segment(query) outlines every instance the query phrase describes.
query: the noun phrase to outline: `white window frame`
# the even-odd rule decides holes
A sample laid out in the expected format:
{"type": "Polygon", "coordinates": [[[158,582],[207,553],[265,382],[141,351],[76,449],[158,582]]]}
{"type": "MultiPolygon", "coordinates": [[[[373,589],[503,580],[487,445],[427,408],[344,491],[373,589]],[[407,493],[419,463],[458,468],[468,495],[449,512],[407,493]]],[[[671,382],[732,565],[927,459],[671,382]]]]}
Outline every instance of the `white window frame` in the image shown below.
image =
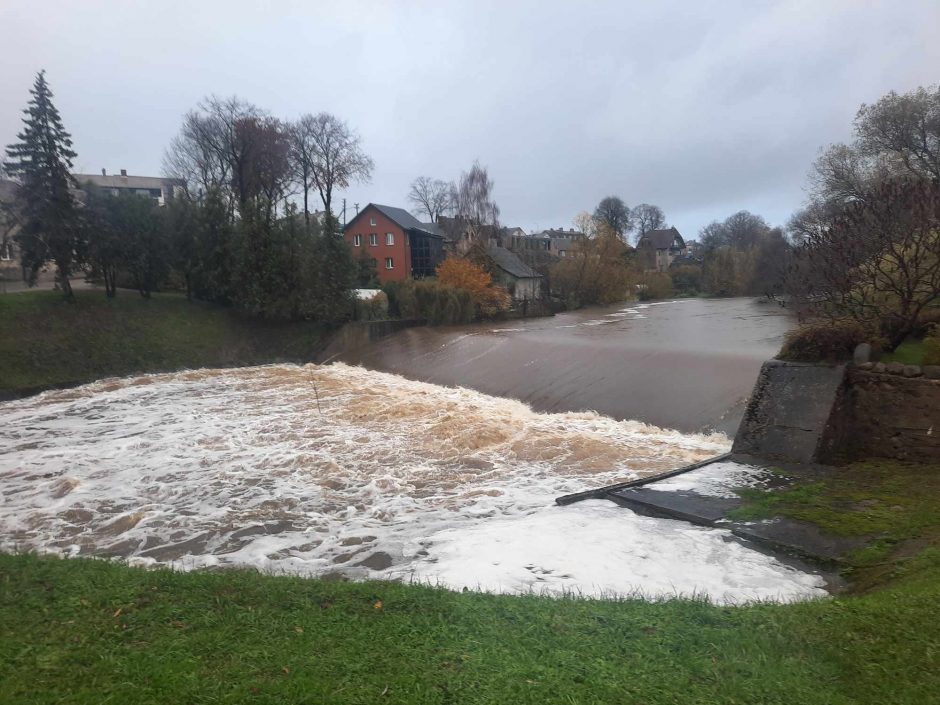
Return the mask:
{"type": "Polygon", "coordinates": [[[386,257],[385,260],[385,268],[386,270],[390,270],[394,269],[394,265],[393,258],[391,257],[386,257]]]}
{"type": "Polygon", "coordinates": [[[376,221],[375,217],[370,217],[370,226],[372,226],[372,227],[376,226],[376,221]]]}
{"type": "Polygon", "coordinates": [[[8,242],[2,242],[0,245],[0,261],[12,261],[13,257],[12,252],[12,245],[8,242]]]}
{"type": "Polygon", "coordinates": [[[362,236],[361,234],[357,234],[353,236],[353,245],[356,247],[360,247],[362,244],[362,236]]]}
{"type": "Polygon", "coordinates": [[[394,244],[394,233],[390,232],[387,232],[386,235],[385,240],[385,244],[388,246],[393,246],[394,244]]]}
{"type": "Polygon", "coordinates": [[[373,247],[378,246],[378,235],[375,233],[371,233],[369,236],[369,245],[373,247]]]}

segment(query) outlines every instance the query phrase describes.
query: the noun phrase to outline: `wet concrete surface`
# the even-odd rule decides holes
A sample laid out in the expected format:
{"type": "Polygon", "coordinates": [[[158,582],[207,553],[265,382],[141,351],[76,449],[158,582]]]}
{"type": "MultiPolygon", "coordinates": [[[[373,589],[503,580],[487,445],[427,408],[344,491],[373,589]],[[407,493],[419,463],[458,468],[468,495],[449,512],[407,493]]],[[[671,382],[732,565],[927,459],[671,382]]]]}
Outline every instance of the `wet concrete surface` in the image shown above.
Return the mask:
{"type": "Polygon", "coordinates": [[[338,360],[427,382],[468,387],[489,394],[522,400],[541,412],[593,410],[616,419],[636,419],[658,426],[690,432],[718,430],[733,437],[763,361],[776,355],[785,334],[796,322],[778,306],[749,298],[730,299],[689,299],[649,304],[624,304],[565,313],[554,317],[455,327],[407,329],[365,347],[342,354],[338,360]]]}

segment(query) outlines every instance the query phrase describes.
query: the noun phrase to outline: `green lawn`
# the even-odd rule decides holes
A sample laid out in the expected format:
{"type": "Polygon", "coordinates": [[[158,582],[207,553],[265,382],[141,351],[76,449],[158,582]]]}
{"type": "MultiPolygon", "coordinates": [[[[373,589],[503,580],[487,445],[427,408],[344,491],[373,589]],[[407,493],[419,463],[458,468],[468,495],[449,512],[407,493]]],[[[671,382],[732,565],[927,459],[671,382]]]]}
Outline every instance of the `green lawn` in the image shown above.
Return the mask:
{"type": "Polygon", "coordinates": [[[246,365],[277,361],[309,361],[324,344],[327,332],[317,323],[266,323],[240,315],[232,309],[187,301],[181,294],[154,294],[149,301],[132,292],[122,292],[110,301],[99,291],[78,291],[74,302],[67,302],[53,291],[32,291],[0,295],[0,394],[17,394],[52,386],[83,382],[105,377],[148,371],[163,371],[210,366],[246,365]]]}
{"type": "Polygon", "coordinates": [[[905,364],[919,365],[923,364],[925,350],[923,340],[907,340],[892,352],[881,356],[881,361],[886,362],[899,362],[905,364]]]}
{"type": "Polygon", "coordinates": [[[807,604],[719,607],[699,601],[602,601],[485,595],[394,583],[350,583],[263,575],[249,571],[177,573],[166,570],[149,571],[103,561],[0,555],[0,702],[5,703],[568,703],[719,704],[923,704],[940,702],[940,468],[875,462],[856,465],[795,487],[776,500],[756,493],[748,510],[755,516],[788,515],[816,521],[835,534],[879,536],[873,551],[856,556],[853,593],[807,604]]]}

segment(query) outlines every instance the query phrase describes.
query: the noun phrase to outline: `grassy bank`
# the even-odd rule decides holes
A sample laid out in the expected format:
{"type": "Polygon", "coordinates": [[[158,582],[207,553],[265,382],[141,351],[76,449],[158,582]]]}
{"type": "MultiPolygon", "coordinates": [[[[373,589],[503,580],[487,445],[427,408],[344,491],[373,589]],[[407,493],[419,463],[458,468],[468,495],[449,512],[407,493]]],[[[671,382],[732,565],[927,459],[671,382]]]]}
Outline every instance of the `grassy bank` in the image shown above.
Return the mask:
{"type": "Polygon", "coordinates": [[[722,607],[686,600],[651,603],[636,600],[600,601],[483,595],[392,583],[347,583],[261,575],[250,571],[180,573],[140,570],[108,562],[0,555],[0,703],[129,703],[605,703],[918,704],[940,702],[940,624],[935,616],[940,592],[940,468],[866,462],[774,494],[753,493],[747,509],[753,517],[785,515],[813,521],[835,534],[872,537],[872,548],[857,554],[850,574],[856,594],[804,604],[722,607]]]}
{"type": "Polygon", "coordinates": [[[940,626],[935,616],[940,593],[940,554],[931,551],[907,566],[907,573],[890,588],[863,596],[792,605],[721,608],[698,602],[606,602],[484,595],[386,583],[351,584],[235,572],[182,574],[134,569],[106,562],[0,555],[0,703],[373,703],[762,703],[879,703],[930,703],[940,694],[940,626]]]}
{"type": "Polygon", "coordinates": [[[65,302],[59,294],[47,290],[0,295],[0,395],[21,394],[50,386],[67,385],[110,376],[211,366],[249,365],[283,360],[308,361],[325,342],[327,331],[316,323],[266,323],[239,315],[229,308],[190,302],[177,294],[156,294],[148,300],[128,291],[109,301],[100,291],[77,291],[74,303],[65,302]]]}

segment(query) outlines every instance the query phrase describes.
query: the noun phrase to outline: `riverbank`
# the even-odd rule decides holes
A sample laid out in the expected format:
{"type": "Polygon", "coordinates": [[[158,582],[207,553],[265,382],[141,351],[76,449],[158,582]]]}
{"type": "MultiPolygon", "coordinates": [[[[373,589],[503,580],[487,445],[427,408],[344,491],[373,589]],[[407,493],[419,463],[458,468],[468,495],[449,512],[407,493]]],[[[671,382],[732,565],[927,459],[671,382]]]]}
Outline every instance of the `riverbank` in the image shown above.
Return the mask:
{"type": "Polygon", "coordinates": [[[75,291],[75,302],[65,302],[59,293],[51,291],[30,291],[0,296],[0,399],[24,396],[44,389],[70,386],[106,377],[206,367],[229,367],[288,361],[310,362],[329,340],[330,331],[318,323],[269,323],[243,316],[230,308],[189,301],[177,294],[154,294],[150,300],[124,291],[110,301],[99,291],[75,291]]]}
{"type": "Polygon", "coordinates": [[[7,702],[205,702],[578,703],[640,702],[645,703],[931,703],[940,688],[940,627],[934,612],[940,593],[940,553],[936,545],[937,513],[925,513],[924,494],[940,497],[934,481],[913,501],[896,495],[895,479],[904,466],[871,464],[866,496],[854,485],[847,505],[837,486],[791,494],[772,509],[762,500],[754,515],[794,512],[812,496],[813,515],[841,532],[888,531],[896,551],[870,557],[861,594],[795,604],[721,607],[694,600],[647,601],[498,596],[387,582],[348,583],[265,575],[239,570],[182,573],[136,569],[110,562],[0,555],[0,674],[0,700],[7,702]]]}

